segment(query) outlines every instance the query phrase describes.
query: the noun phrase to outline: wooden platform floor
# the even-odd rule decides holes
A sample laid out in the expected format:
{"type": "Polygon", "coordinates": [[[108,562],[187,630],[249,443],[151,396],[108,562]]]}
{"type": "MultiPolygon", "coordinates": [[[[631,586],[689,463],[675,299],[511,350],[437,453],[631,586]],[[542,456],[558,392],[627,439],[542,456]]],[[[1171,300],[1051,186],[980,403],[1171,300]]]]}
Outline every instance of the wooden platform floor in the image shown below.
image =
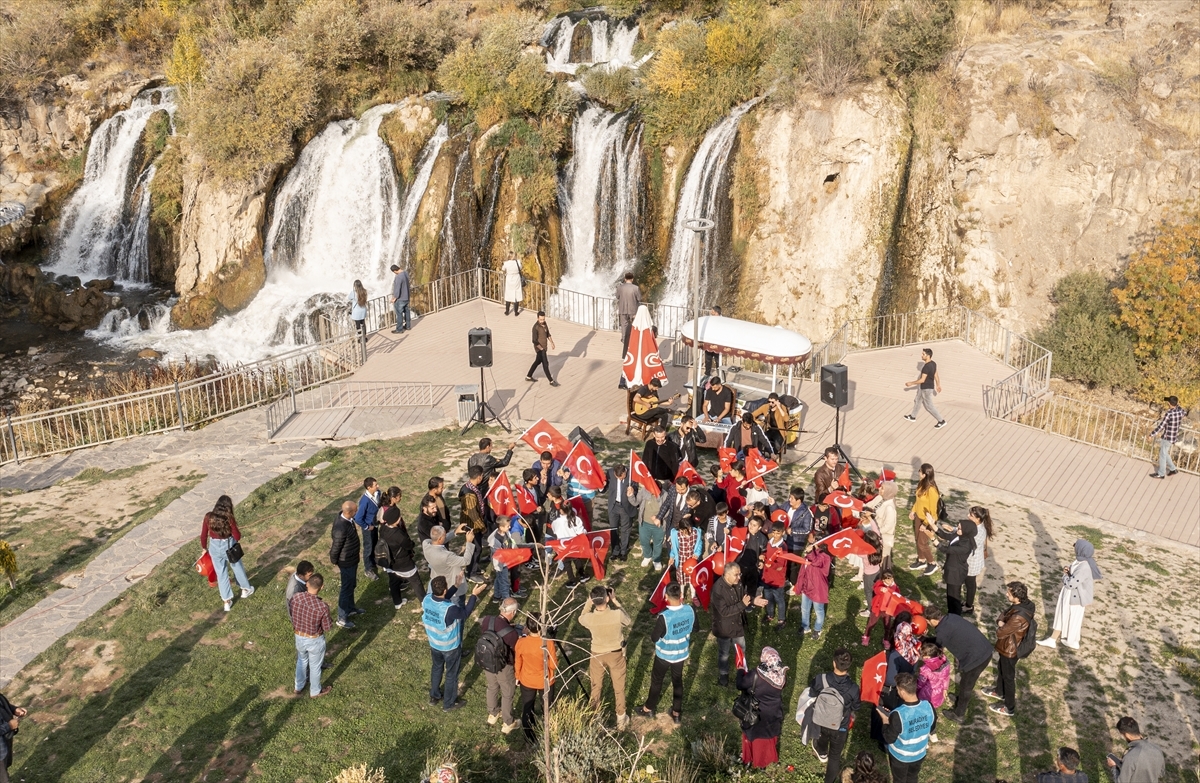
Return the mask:
{"type": "Polygon", "coordinates": [[[445,421],[446,417],[440,408],[404,407],[361,407],[357,408],[335,408],[299,412],[291,417],[270,440],[274,442],[290,440],[341,439],[375,436],[386,437],[390,433],[404,433],[421,426],[445,421]]]}
{"type": "MultiPolygon", "coordinates": [[[[936,431],[931,416],[921,411],[915,424],[902,418],[911,410],[914,392],[903,389],[903,382],[917,377],[920,345],[848,355],[851,403],[842,410],[842,444],[849,455],[869,469],[889,466],[903,477],[914,477],[921,462],[933,463],[949,488],[957,477],[1076,510],[1101,519],[1200,547],[1200,477],[1180,474],[1162,482],[1149,478],[1152,465],[1020,425],[987,419],[982,408],[982,386],[1011,374],[1009,368],[959,341],[932,343],[944,389],[935,402],[949,425],[936,431]]],[[[543,377],[533,385],[523,380],[533,358],[531,336],[534,314],[525,310],[520,317],[504,316],[502,306],[478,300],[424,317],[405,335],[382,333],[370,337],[368,362],[350,379],[358,381],[431,381],[443,415],[456,418],[455,384],[479,384],[479,371],[468,366],[466,332],[474,325],[493,329],[494,364],[484,372],[489,403],[517,432],[542,416],[560,426],[598,427],[609,433],[625,416],[625,397],[617,387],[621,364],[619,335],[551,320],[557,350],[551,352],[550,365],[561,386],[552,389],[543,377]]],[[[810,406],[804,433],[788,459],[809,462],[834,440],[834,411],[820,403],[817,385],[805,382],[797,394],[810,406]]],[[[680,388],[687,371],[668,366],[671,390],[680,388]]]]}

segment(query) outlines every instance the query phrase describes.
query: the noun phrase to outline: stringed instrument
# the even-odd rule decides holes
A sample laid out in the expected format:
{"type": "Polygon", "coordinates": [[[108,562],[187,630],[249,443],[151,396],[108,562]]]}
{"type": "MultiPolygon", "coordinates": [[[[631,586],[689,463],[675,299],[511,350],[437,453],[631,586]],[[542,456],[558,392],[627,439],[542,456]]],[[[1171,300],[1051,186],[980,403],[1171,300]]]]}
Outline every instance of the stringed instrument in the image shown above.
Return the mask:
{"type": "MultiPolygon", "coordinates": [[[[659,406],[660,402],[657,396],[641,397],[640,403],[636,394],[633,401],[633,410],[634,414],[639,416],[643,415],[652,409],[659,406]]],[[[683,393],[677,393],[669,398],[665,404],[668,406],[681,397],[683,393]]]]}

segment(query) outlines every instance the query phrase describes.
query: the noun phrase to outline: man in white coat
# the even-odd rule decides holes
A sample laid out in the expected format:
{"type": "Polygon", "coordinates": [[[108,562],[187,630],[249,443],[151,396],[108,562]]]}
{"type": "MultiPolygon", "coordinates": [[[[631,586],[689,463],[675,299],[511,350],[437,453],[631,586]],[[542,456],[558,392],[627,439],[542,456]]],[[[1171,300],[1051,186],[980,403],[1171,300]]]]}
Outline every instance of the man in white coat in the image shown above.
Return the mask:
{"type": "Polygon", "coordinates": [[[504,284],[505,316],[509,314],[511,306],[513,314],[519,316],[520,310],[520,304],[523,299],[523,278],[520,264],[516,259],[510,258],[503,263],[502,270],[505,274],[504,284]]]}

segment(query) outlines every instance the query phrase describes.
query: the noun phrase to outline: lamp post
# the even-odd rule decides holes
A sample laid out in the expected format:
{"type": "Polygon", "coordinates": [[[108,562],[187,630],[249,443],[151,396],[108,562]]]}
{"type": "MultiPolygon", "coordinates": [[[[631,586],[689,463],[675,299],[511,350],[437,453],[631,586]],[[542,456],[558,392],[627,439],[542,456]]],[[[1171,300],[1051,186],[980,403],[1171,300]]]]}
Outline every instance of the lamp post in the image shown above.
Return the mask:
{"type": "Polygon", "coordinates": [[[698,322],[700,303],[700,268],[702,261],[702,249],[705,238],[715,225],[714,221],[704,218],[692,218],[684,221],[683,226],[696,234],[692,255],[692,305],[693,337],[691,373],[693,385],[692,404],[692,416],[699,417],[701,396],[700,383],[700,364],[699,357],[701,353],[698,334],[699,330],[698,322]]]}

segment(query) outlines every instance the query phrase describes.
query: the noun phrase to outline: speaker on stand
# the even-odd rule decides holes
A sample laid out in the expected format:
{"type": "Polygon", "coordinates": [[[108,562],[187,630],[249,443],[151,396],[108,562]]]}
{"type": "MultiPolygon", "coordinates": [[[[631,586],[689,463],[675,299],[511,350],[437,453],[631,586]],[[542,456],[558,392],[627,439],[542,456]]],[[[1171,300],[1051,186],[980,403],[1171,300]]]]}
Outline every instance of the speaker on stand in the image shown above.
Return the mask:
{"type": "Polygon", "coordinates": [[[486,402],[484,369],[493,366],[492,331],[485,327],[474,327],[467,332],[469,367],[479,368],[480,374],[479,396],[474,413],[460,434],[464,434],[476,424],[485,425],[489,422],[495,422],[507,432],[511,432],[510,428],[502,421],[486,402]]]}
{"type": "MultiPolygon", "coordinates": [[[[848,403],[848,367],[840,363],[821,365],[820,372],[820,398],[823,403],[835,409],[835,442],[834,446],[838,451],[840,456],[849,466],[853,474],[861,481],[862,475],[842,447],[840,435],[840,409],[848,403]]],[[[810,465],[810,469],[824,459],[822,454],[810,465]]]]}

